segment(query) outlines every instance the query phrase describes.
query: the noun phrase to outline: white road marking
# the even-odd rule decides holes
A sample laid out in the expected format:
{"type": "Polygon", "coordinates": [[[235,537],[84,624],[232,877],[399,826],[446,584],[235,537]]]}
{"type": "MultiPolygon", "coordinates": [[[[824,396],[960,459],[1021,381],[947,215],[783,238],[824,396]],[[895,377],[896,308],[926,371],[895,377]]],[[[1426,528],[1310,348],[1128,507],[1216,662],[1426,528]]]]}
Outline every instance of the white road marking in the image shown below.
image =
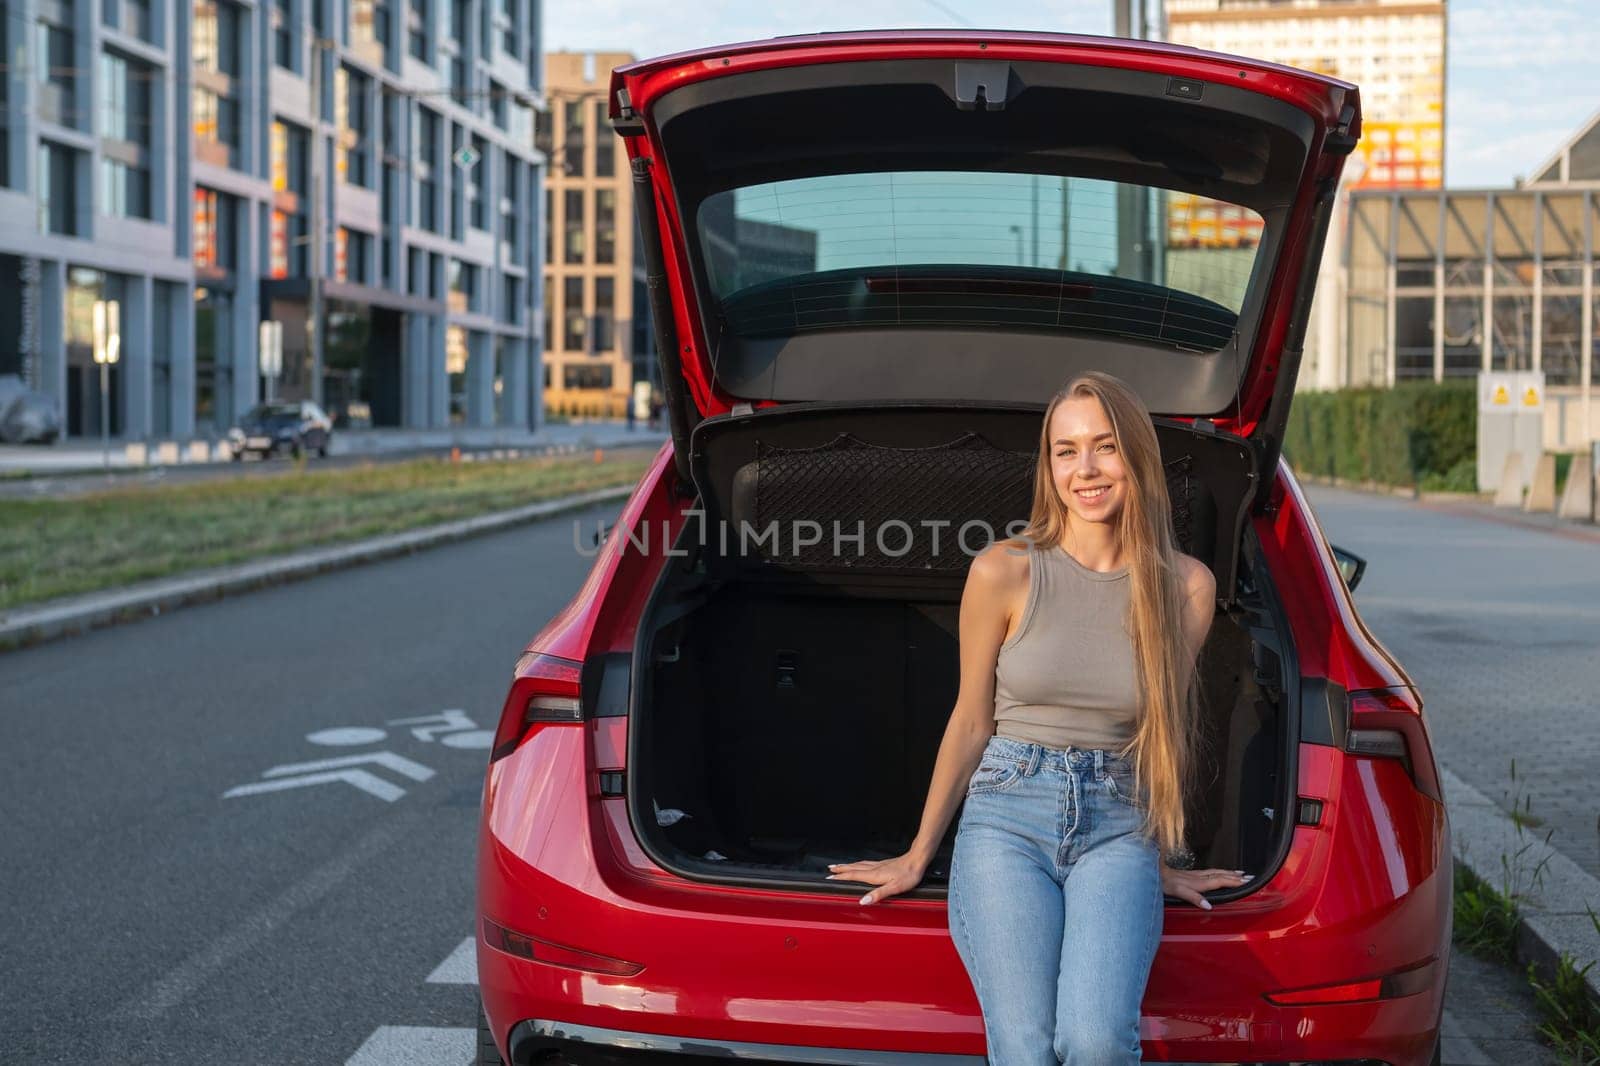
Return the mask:
{"type": "Polygon", "coordinates": [[[354,746],[377,742],[388,736],[385,730],[372,727],[336,727],[308,733],[306,739],[311,743],[324,746],[354,746]]]}
{"type": "Polygon", "coordinates": [[[278,766],[268,770],[262,776],[268,778],[280,777],[291,774],[327,770],[360,765],[364,763],[375,763],[418,782],[429,780],[436,773],[432,769],[393,753],[384,751],[278,766]]]}
{"type": "Polygon", "coordinates": [[[322,865],[263,908],[244,918],[228,933],[192,955],[154,983],[142,995],[119,1008],[113,1016],[155,1021],[207,982],[213,974],[250,949],[269,934],[282,928],[295,913],[318,901],[362,865],[391,845],[408,827],[404,819],[393,819],[379,825],[349,850],[322,865]]]}
{"type": "Polygon", "coordinates": [[[450,734],[442,737],[439,742],[444,745],[455,749],[474,750],[487,750],[491,748],[494,735],[492,731],[486,730],[475,730],[450,734]]]}
{"type": "Polygon", "coordinates": [[[234,787],[223,794],[223,798],[229,798],[309,787],[324,783],[342,781],[387,802],[393,802],[404,796],[406,790],[367,771],[358,769],[350,769],[304,775],[234,787]]]}
{"type": "Polygon", "coordinates": [[[476,955],[476,937],[467,937],[426,978],[426,983],[477,985],[476,955]]]}
{"type": "Polygon", "coordinates": [[[424,742],[431,742],[440,735],[456,731],[477,729],[476,724],[463,709],[445,709],[437,714],[389,721],[389,725],[411,725],[416,726],[411,731],[415,738],[424,742]]]}
{"type": "Polygon", "coordinates": [[[470,1066],[476,1055],[477,1030],[466,1028],[438,1028],[403,1026],[382,1026],[375,1030],[346,1062],[346,1066],[470,1066]]]}
{"type": "Polygon", "coordinates": [[[339,780],[387,802],[394,802],[406,794],[404,789],[365,770],[354,768],[367,763],[375,763],[414,781],[426,781],[436,774],[432,769],[390,752],[376,752],[273,767],[261,775],[269,780],[234,787],[223,794],[224,799],[314,786],[339,780]]]}

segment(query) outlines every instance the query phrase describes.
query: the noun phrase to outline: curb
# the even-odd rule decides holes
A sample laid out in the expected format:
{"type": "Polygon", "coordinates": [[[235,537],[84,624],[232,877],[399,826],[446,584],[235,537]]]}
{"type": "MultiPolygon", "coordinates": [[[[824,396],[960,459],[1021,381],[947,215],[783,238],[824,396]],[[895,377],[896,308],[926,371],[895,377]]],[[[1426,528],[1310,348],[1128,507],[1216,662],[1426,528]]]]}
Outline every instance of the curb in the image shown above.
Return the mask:
{"type": "Polygon", "coordinates": [[[0,653],[110,625],[137,620],[186,605],[211,601],[225,596],[292,581],[507,529],[594,504],[629,497],[636,485],[629,484],[535,503],[516,508],[342,545],[310,549],[287,556],[244,563],[51,602],[0,615],[0,653]]]}
{"type": "Polygon", "coordinates": [[[1409,488],[1314,475],[1296,475],[1301,483],[1373,495],[1394,497],[1434,512],[1478,519],[1506,526],[1547,533],[1584,542],[1600,542],[1600,528],[1583,521],[1559,518],[1545,513],[1530,515],[1519,510],[1492,507],[1476,494],[1440,492],[1415,493],[1409,488]]]}
{"type": "MultiPolygon", "coordinates": [[[[1545,841],[1544,835],[1533,829],[1522,829],[1496,803],[1441,765],[1439,771],[1449,817],[1454,860],[1498,891],[1519,892],[1515,955],[1522,964],[1533,963],[1543,980],[1550,981],[1563,954],[1569,955],[1578,969],[1600,958],[1600,929],[1596,929],[1586,907],[1600,914],[1600,881],[1545,841]],[[1542,866],[1537,885],[1531,873],[1542,866]]],[[[1600,1009],[1600,967],[1597,963],[1583,978],[1590,1002],[1600,1009]]]]}

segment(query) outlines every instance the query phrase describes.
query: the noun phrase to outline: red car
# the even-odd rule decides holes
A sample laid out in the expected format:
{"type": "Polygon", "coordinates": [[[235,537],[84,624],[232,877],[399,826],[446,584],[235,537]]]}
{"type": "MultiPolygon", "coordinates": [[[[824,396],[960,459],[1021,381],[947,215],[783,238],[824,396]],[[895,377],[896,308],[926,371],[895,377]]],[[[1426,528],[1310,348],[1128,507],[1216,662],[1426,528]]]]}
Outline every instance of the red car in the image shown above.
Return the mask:
{"type": "Polygon", "coordinates": [[[915,835],[958,684],[957,610],[972,554],[1028,516],[1043,404],[1076,370],[1101,366],[1131,382],[1157,417],[1181,548],[1213,567],[1220,603],[1200,664],[1209,759],[1188,815],[1195,866],[1252,871],[1249,885],[1210,893],[1210,912],[1171,899],[1140,1022],[1149,1061],[1436,1063],[1453,914],[1449,831],[1419,694],[1358,618],[1338,562],[1279,452],[1340,167],[1361,132],[1356,88],[1300,70],[1156,43],[1040,34],[927,31],[791,37],[637,62],[613,73],[610,114],[631,158],[672,439],[625,506],[574,600],[527,644],[504,703],[482,799],[477,906],[485,1063],[982,1063],[986,1045],[977,1000],[949,936],[945,898],[954,826],[917,891],[862,908],[863,885],[824,880],[829,863],[900,855],[915,835]]]}

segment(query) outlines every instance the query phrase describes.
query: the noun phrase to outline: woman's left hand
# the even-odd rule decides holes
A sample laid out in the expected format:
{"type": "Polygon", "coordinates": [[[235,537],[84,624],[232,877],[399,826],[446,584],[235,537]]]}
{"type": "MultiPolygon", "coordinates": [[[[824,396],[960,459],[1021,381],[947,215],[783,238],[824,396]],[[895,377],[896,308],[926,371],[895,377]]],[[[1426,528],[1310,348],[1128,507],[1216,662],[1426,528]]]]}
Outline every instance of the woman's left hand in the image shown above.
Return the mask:
{"type": "Polygon", "coordinates": [[[1213,869],[1191,870],[1174,868],[1163,864],[1161,872],[1161,884],[1163,892],[1167,895],[1179,898],[1206,910],[1212,909],[1211,902],[1203,897],[1202,892],[1225,887],[1236,887],[1245,883],[1253,876],[1240,871],[1213,869]]]}

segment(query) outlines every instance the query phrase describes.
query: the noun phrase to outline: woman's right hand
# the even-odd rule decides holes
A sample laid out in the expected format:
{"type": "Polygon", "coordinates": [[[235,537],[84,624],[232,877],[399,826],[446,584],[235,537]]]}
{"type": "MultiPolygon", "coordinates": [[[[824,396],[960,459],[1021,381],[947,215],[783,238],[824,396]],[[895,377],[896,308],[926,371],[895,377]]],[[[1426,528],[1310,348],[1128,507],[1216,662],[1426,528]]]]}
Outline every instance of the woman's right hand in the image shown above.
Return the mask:
{"type": "Polygon", "coordinates": [[[858,901],[862,905],[868,905],[913,890],[922,882],[928,864],[908,853],[891,859],[838,864],[831,864],[828,879],[859,881],[877,886],[858,901]]]}

